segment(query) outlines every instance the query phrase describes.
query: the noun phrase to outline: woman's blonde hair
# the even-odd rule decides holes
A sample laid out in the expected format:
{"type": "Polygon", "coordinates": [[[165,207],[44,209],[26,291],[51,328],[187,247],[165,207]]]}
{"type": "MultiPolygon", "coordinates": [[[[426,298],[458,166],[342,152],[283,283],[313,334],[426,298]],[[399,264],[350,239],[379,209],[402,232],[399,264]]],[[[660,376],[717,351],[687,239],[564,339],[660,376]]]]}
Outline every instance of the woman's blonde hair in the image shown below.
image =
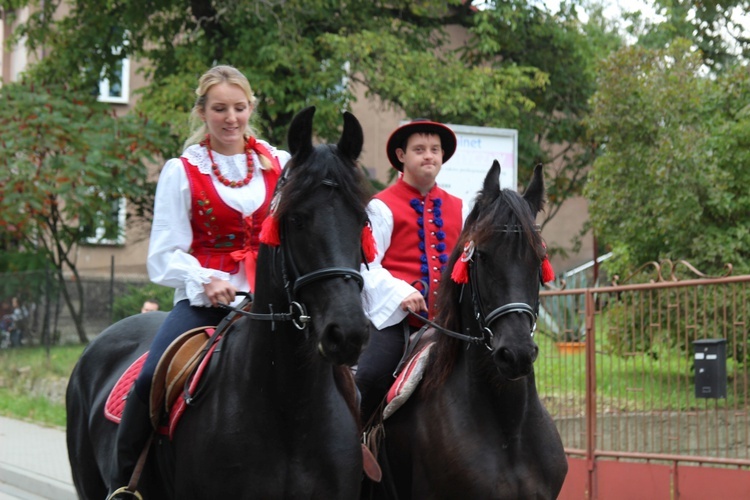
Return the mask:
{"type": "MultiPolygon", "coordinates": [[[[257,100],[247,78],[238,69],[228,65],[219,65],[211,68],[200,77],[198,85],[195,91],[196,99],[190,115],[190,126],[191,134],[184,144],[183,149],[201,142],[207,134],[207,127],[201,113],[205,111],[208,91],[215,85],[221,83],[228,83],[240,87],[247,97],[251,110],[251,116],[255,109],[257,100]]],[[[266,169],[272,168],[269,160],[262,155],[258,155],[261,162],[261,168],[266,169]]],[[[255,132],[248,121],[247,128],[247,133],[256,137],[255,132]]]]}

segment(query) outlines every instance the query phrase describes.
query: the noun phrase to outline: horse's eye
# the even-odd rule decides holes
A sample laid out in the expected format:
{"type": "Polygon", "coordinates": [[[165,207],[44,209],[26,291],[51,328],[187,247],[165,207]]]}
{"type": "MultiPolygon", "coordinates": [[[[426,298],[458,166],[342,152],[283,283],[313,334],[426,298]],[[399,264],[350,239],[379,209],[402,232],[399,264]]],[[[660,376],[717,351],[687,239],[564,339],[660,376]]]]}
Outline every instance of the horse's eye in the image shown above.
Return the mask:
{"type": "Polygon", "coordinates": [[[474,258],[477,262],[479,264],[484,267],[492,266],[493,262],[490,253],[481,251],[475,250],[474,254],[474,258]]]}
{"type": "Polygon", "coordinates": [[[305,225],[305,217],[301,214],[294,214],[290,215],[289,220],[290,224],[296,229],[300,229],[304,227],[305,225]]]}

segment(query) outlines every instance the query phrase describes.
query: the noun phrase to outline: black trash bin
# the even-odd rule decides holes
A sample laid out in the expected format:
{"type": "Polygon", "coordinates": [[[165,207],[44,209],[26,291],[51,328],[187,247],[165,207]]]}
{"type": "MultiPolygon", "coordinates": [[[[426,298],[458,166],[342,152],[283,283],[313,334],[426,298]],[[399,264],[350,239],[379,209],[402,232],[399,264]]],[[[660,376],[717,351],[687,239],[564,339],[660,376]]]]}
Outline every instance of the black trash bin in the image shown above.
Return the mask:
{"type": "Polygon", "coordinates": [[[727,388],[726,345],[726,339],[703,339],[693,341],[694,351],[695,387],[695,398],[726,398],[727,388]]]}

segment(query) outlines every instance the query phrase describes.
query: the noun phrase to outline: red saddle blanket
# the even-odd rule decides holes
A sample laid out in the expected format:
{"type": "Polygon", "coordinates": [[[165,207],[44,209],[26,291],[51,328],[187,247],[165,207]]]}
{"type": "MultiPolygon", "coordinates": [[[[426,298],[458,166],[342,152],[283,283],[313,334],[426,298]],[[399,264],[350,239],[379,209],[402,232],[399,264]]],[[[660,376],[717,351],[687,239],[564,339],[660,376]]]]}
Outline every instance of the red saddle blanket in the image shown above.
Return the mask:
{"type": "Polygon", "coordinates": [[[426,364],[433,343],[431,342],[422,348],[409,360],[400,373],[386,396],[386,406],[383,411],[383,419],[387,419],[391,415],[406,402],[416,389],[423,377],[426,364]]]}
{"type": "MultiPolygon", "coordinates": [[[[105,404],[104,411],[105,417],[111,421],[119,424],[125,407],[127,396],[140,373],[148,355],[148,351],[132,363],[119,378],[111,391],[105,404]]],[[[186,397],[178,397],[171,407],[169,412],[168,427],[156,429],[161,433],[168,434],[171,440],[176,426],[187,407],[186,397]]],[[[188,396],[194,394],[198,384],[218,343],[215,342],[201,361],[189,383],[188,396]]],[[[210,335],[214,330],[206,330],[210,335]]]]}
{"type": "Polygon", "coordinates": [[[120,377],[110,393],[106,402],[104,410],[106,418],[114,422],[119,424],[123,413],[128,393],[136,380],[148,355],[148,351],[132,363],[120,377]]]}

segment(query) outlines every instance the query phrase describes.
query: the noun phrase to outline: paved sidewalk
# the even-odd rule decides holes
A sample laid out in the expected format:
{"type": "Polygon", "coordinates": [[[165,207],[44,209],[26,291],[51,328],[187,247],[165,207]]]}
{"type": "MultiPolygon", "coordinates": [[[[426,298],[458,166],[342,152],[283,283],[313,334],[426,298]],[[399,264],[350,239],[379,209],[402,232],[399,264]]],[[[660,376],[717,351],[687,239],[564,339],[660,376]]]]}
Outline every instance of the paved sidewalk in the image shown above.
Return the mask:
{"type": "Polygon", "coordinates": [[[77,496],[74,489],[67,454],[65,430],[45,427],[0,416],[0,482],[8,486],[4,489],[0,487],[0,499],[11,498],[33,498],[37,497],[46,499],[75,500],[77,496]],[[10,492],[16,488],[32,496],[14,496],[10,492]]]}

